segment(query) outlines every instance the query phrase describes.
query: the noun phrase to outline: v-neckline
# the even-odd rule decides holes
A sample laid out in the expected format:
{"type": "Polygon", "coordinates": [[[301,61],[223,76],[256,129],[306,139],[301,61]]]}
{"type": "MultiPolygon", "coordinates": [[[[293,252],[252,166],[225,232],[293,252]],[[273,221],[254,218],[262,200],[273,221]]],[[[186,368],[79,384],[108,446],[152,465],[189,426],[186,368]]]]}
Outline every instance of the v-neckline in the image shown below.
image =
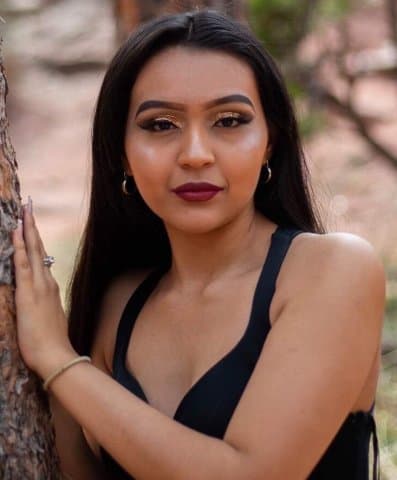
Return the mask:
{"type": "MultiPolygon", "coordinates": [[[[230,350],[199,377],[185,393],[179,403],[171,419],[177,420],[183,410],[184,406],[195,391],[218,369],[238,350],[243,343],[253,323],[254,315],[254,306],[258,300],[259,291],[268,266],[270,262],[271,254],[275,247],[276,242],[276,238],[282,228],[279,224],[271,235],[270,242],[260,273],[257,280],[252,299],[248,322],[243,334],[234,347],[230,350]]],[[[147,396],[139,380],[128,368],[126,364],[126,355],[135,324],[141,310],[145,302],[156,287],[162,276],[166,273],[167,269],[162,266],[151,273],[149,277],[153,279],[146,293],[144,300],[136,311],[133,319],[131,319],[131,327],[129,331],[129,336],[126,342],[127,347],[123,353],[123,357],[121,363],[124,375],[134,383],[139,392],[139,397],[152,407],[147,396]]]]}

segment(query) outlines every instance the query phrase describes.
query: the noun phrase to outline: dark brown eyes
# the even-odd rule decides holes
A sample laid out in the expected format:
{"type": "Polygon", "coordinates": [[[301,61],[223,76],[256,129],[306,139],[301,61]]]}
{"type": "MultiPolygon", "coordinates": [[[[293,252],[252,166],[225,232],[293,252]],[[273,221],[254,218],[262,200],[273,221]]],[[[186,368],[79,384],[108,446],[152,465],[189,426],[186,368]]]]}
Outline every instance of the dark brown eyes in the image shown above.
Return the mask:
{"type": "MultiPolygon", "coordinates": [[[[179,127],[172,121],[168,119],[160,119],[151,119],[144,122],[139,125],[142,129],[151,131],[156,132],[168,131],[179,127]]],[[[231,115],[220,118],[214,123],[214,126],[225,128],[235,128],[243,124],[249,123],[253,119],[247,115],[237,114],[239,115],[231,115]]]]}

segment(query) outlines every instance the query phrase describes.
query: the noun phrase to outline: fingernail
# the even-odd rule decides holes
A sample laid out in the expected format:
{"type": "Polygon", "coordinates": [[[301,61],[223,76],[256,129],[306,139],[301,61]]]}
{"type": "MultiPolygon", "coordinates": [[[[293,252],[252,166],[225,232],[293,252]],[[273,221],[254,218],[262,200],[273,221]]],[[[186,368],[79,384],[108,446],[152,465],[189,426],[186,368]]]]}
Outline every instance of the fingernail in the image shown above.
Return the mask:
{"type": "Polygon", "coordinates": [[[18,218],[16,223],[15,226],[12,227],[12,230],[17,230],[19,228],[19,224],[21,220],[21,219],[18,218]]]}
{"type": "Polygon", "coordinates": [[[23,234],[22,235],[23,227],[23,223],[22,219],[18,218],[17,223],[16,232],[19,237],[22,238],[23,234]]]}
{"type": "Polygon", "coordinates": [[[33,206],[32,199],[29,195],[28,197],[28,201],[27,208],[30,214],[34,213],[33,212],[33,206]]]}

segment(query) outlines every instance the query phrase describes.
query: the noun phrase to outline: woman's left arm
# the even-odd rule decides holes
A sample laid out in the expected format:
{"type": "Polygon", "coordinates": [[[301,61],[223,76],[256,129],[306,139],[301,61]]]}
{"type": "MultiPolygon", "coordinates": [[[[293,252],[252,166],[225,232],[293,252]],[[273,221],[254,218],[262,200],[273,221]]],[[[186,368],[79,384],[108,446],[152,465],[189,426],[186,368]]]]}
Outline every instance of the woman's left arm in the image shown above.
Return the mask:
{"type": "MultiPolygon", "coordinates": [[[[133,476],[140,479],[177,480],[207,480],[225,478],[232,480],[278,480],[306,478],[353,406],[368,373],[379,344],[384,297],[384,278],[382,269],[366,243],[356,237],[348,241],[332,241],[330,249],[325,238],[320,247],[324,249],[323,262],[319,267],[308,265],[306,270],[308,281],[301,282],[299,294],[288,300],[279,315],[227,430],[224,440],[219,440],[194,431],[171,419],[133,395],[104,373],[90,364],[80,363],[67,370],[51,383],[51,391],[82,427],[91,432],[99,443],[133,476]]],[[[43,378],[77,356],[68,339],[65,315],[62,310],[56,283],[48,269],[41,264],[45,253],[31,213],[24,212],[24,242],[21,228],[14,233],[15,259],[17,288],[16,293],[19,344],[26,363],[43,378]]]]}

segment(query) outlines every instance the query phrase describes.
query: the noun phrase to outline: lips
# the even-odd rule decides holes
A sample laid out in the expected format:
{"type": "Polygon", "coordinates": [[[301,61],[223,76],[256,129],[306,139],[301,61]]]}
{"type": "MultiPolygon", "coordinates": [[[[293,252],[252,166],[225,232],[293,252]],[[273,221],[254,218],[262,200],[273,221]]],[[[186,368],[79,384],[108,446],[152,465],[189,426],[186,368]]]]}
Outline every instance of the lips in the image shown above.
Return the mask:
{"type": "Polygon", "coordinates": [[[176,193],[197,192],[216,192],[222,190],[223,190],[223,188],[213,184],[206,182],[190,182],[179,186],[172,190],[176,193]]]}
{"type": "Polygon", "coordinates": [[[179,186],[172,191],[185,201],[192,202],[204,202],[209,200],[215,196],[219,191],[223,190],[223,188],[213,184],[206,182],[190,182],[179,186]]]}

